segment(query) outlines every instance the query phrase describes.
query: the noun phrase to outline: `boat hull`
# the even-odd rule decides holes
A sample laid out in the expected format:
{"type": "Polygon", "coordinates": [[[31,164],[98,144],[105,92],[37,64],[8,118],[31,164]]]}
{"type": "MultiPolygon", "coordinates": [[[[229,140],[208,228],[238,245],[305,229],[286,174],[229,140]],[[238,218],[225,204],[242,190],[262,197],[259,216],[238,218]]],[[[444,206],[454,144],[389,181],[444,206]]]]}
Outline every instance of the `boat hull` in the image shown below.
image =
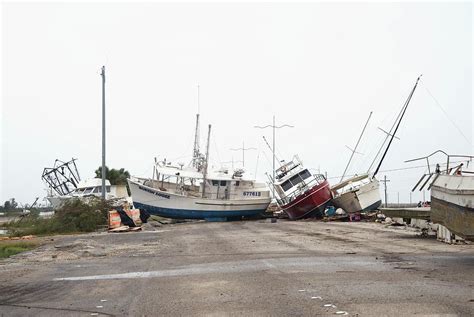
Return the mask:
{"type": "Polygon", "coordinates": [[[452,232],[461,237],[468,240],[474,241],[474,177],[470,176],[440,175],[434,182],[431,188],[431,219],[433,223],[437,223],[442,225],[452,232]]]}
{"type": "Polygon", "coordinates": [[[379,181],[374,178],[368,183],[360,186],[353,190],[344,193],[333,198],[332,203],[335,207],[343,209],[346,213],[350,213],[363,212],[374,210],[380,207],[381,203],[382,203],[380,195],[379,186],[379,181]]]}
{"type": "Polygon", "coordinates": [[[291,220],[296,220],[315,216],[324,212],[325,208],[329,202],[332,198],[332,195],[329,184],[327,180],[325,181],[307,191],[303,194],[294,199],[293,201],[281,207],[283,211],[287,214],[291,220]]]}
{"type": "Polygon", "coordinates": [[[197,197],[185,196],[179,195],[149,187],[134,181],[129,180],[129,184],[132,195],[134,206],[151,214],[174,219],[202,219],[210,221],[222,221],[240,219],[243,217],[254,217],[266,211],[271,199],[267,198],[243,199],[230,200],[214,199],[205,199],[197,197]]]}

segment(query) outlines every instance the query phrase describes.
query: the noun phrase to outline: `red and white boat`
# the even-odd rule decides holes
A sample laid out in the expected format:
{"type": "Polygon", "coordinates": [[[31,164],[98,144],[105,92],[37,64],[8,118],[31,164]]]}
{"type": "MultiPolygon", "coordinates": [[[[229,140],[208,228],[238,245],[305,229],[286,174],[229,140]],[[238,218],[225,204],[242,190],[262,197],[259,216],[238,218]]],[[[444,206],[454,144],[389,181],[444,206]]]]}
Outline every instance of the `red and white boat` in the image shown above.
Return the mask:
{"type": "Polygon", "coordinates": [[[273,185],[277,198],[277,202],[281,209],[288,215],[290,219],[294,220],[316,216],[323,213],[326,206],[332,198],[332,194],[329,184],[323,174],[313,174],[306,168],[303,165],[299,158],[296,155],[291,161],[283,165],[275,171],[276,175],[273,181],[273,185]]]}

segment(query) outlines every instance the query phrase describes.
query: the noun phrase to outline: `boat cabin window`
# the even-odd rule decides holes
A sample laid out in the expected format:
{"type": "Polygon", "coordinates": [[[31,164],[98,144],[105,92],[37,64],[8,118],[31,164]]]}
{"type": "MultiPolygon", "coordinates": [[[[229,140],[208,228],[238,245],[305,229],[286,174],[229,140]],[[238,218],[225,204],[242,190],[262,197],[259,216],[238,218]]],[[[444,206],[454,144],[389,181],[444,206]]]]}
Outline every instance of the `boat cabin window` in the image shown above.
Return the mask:
{"type": "Polygon", "coordinates": [[[282,183],[281,186],[285,192],[292,188],[292,187],[297,185],[305,180],[311,176],[310,172],[306,169],[299,173],[300,174],[295,175],[288,180],[282,183]]]}
{"type": "Polygon", "coordinates": [[[95,187],[93,191],[93,193],[99,193],[100,189],[99,191],[99,187],[95,187]]]}
{"type": "Polygon", "coordinates": [[[219,181],[215,180],[212,180],[212,185],[214,186],[218,186],[219,185],[219,181]]]}
{"type": "Polygon", "coordinates": [[[291,184],[290,180],[289,180],[285,181],[285,182],[281,184],[281,188],[282,187],[284,191],[286,191],[293,187],[292,182],[291,184]]]}
{"type": "Polygon", "coordinates": [[[293,185],[294,186],[298,184],[304,180],[299,176],[301,175],[297,174],[290,178],[290,181],[293,185]]]}
{"type": "Polygon", "coordinates": [[[222,181],[221,179],[220,184],[220,186],[226,186],[227,185],[227,181],[222,181]]]}
{"type": "Polygon", "coordinates": [[[310,177],[311,176],[310,172],[307,169],[303,170],[303,171],[299,173],[300,177],[304,180],[310,177]]]}
{"type": "MultiPolygon", "coordinates": [[[[106,186],[106,192],[109,193],[110,193],[110,186],[106,186]]],[[[98,191],[100,194],[102,191],[102,187],[98,187],[99,190],[98,191]]]]}
{"type": "Polygon", "coordinates": [[[88,187],[90,188],[86,188],[84,191],[84,195],[89,194],[93,191],[93,187],[88,187]]]}
{"type": "Polygon", "coordinates": [[[236,181],[235,184],[235,186],[239,186],[240,185],[240,181],[236,181]]]}

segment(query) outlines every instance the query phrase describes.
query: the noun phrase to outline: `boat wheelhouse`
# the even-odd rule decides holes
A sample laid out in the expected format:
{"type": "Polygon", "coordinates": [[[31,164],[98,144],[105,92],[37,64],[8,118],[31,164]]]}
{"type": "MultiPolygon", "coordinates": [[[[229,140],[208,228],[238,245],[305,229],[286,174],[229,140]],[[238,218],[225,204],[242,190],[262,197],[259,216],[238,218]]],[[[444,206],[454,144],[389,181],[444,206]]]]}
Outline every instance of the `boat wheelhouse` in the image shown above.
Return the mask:
{"type": "Polygon", "coordinates": [[[294,156],[290,162],[286,163],[276,170],[275,181],[273,181],[273,187],[278,197],[277,202],[283,211],[293,220],[315,216],[323,213],[326,206],[332,197],[329,184],[323,174],[312,174],[308,169],[304,167],[298,156],[294,156]]]}
{"type": "MultiPolygon", "coordinates": [[[[67,201],[74,198],[83,199],[87,199],[93,197],[102,198],[102,179],[98,178],[94,178],[92,179],[84,180],[79,182],[77,188],[68,194],[64,195],[48,195],[47,199],[48,199],[54,210],[60,207],[67,201]]],[[[106,200],[121,199],[130,200],[128,194],[126,185],[111,185],[109,180],[106,180],[106,200]]]]}

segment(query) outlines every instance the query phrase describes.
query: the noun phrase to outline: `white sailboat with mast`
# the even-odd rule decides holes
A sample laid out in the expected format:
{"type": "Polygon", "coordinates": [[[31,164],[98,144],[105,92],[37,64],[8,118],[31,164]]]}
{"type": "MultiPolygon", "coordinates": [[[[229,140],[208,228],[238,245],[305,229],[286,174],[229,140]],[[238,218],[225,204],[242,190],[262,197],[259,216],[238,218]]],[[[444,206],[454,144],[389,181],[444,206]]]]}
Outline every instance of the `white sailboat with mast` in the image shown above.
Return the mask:
{"type": "Polygon", "coordinates": [[[347,213],[365,212],[377,209],[382,204],[379,188],[379,182],[375,177],[379,171],[383,161],[387,153],[394,138],[412,97],[416,89],[421,76],[417,80],[395,121],[367,172],[361,175],[356,175],[350,178],[343,180],[353,157],[356,152],[359,143],[364,133],[373,112],[371,112],[354,149],[339,183],[331,187],[334,197],[332,202],[336,208],[341,208],[347,213]],[[369,172],[389,137],[390,139],[380,160],[374,173],[369,172]]]}
{"type": "Polygon", "coordinates": [[[348,213],[352,213],[377,209],[381,205],[381,201],[379,189],[379,182],[375,177],[371,177],[370,173],[365,173],[361,175],[356,175],[345,180],[344,178],[363,135],[372,115],[371,111],[369,116],[354,148],[347,164],[339,183],[331,187],[334,197],[332,202],[336,208],[341,208],[348,213]]]}

